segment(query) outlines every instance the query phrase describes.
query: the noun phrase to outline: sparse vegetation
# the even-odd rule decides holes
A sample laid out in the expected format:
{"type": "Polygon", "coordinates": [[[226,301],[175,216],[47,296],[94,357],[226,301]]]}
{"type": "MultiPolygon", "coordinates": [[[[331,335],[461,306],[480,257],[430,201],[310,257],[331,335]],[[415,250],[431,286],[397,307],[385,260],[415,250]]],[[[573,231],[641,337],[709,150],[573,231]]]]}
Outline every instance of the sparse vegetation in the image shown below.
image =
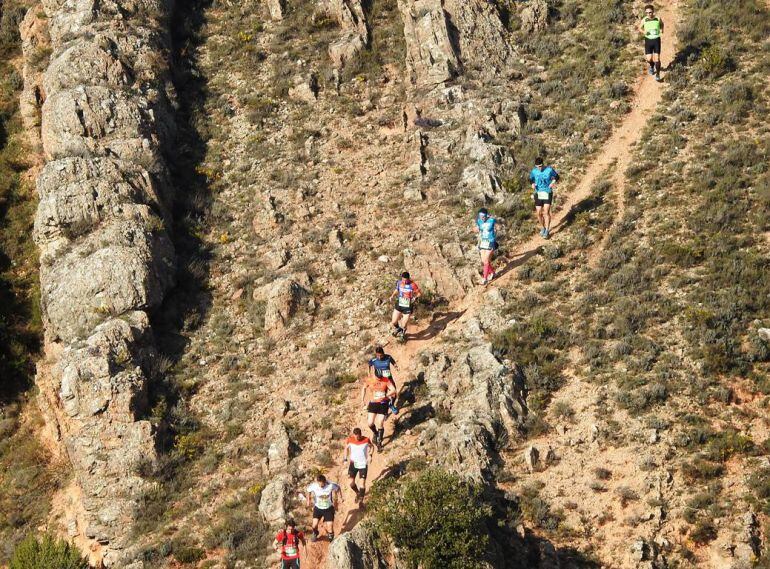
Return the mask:
{"type": "MultiPolygon", "coordinates": [[[[19,25],[27,9],[27,2],[13,0],[3,4],[0,14],[0,379],[0,501],[0,564],[10,556],[14,546],[45,519],[50,505],[49,500],[59,481],[59,477],[47,462],[51,459],[37,440],[35,430],[40,427],[40,417],[35,405],[30,402],[35,369],[42,333],[39,299],[37,250],[32,240],[32,225],[37,202],[35,190],[24,172],[31,166],[31,151],[26,142],[18,106],[18,100],[23,83],[17,63],[20,52],[19,25]]],[[[27,540],[22,551],[32,550],[32,542],[27,540]]]]}

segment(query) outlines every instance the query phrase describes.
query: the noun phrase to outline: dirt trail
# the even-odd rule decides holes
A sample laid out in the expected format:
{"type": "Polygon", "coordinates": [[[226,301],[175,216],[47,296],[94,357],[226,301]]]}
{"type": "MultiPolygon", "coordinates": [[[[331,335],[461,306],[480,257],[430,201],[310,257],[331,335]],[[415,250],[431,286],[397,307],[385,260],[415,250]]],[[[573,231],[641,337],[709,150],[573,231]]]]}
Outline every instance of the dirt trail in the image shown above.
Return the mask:
{"type": "MultiPolygon", "coordinates": [[[[644,73],[636,82],[630,111],[603,146],[577,185],[566,197],[552,220],[552,238],[557,241],[569,222],[570,216],[576,206],[589,197],[593,186],[609,167],[613,166],[612,176],[613,190],[617,196],[615,222],[622,218],[625,209],[624,190],[624,174],[630,163],[632,148],[640,138],[644,126],[663,96],[661,84],[648,74],[644,73]]],[[[391,341],[385,342],[387,351],[397,360],[400,370],[393,374],[400,385],[415,376],[416,356],[425,349],[450,325],[462,322],[477,312],[483,301],[484,287],[478,286],[446,311],[434,315],[430,322],[418,321],[411,325],[407,343],[402,345],[391,341]]],[[[347,486],[347,470],[341,466],[330,472],[330,479],[340,484],[343,496],[335,522],[335,534],[339,535],[352,529],[364,515],[364,507],[356,503],[352,491],[347,486]]],[[[508,258],[498,260],[495,286],[504,286],[515,278],[513,270],[538,253],[545,242],[538,234],[534,236],[514,249],[508,258]]],[[[661,59],[664,69],[673,60],[674,48],[672,38],[676,37],[678,13],[678,0],[668,1],[658,12],[665,24],[661,59]]],[[[391,417],[386,423],[385,447],[382,453],[376,453],[370,466],[367,488],[387,471],[392,453],[392,434],[394,421],[391,417]]],[[[356,386],[349,395],[347,410],[350,426],[358,425],[366,431],[366,414],[360,402],[360,387],[356,386]]],[[[319,542],[310,545],[305,566],[311,569],[319,569],[325,566],[328,544],[324,538],[319,542]]],[[[609,230],[601,243],[589,257],[589,263],[595,262],[607,241],[609,230]]],[[[639,68],[643,66],[640,56],[639,68]]]]}

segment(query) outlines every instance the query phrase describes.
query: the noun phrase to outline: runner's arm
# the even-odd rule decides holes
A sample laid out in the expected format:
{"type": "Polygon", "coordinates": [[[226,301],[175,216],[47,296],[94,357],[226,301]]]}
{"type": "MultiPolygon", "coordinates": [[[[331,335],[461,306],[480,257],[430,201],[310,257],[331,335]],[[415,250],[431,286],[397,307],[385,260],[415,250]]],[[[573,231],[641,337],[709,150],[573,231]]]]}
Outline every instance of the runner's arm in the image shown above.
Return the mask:
{"type": "Polygon", "coordinates": [[[307,505],[308,507],[312,507],[313,503],[313,493],[309,491],[307,493],[307,505]]]}
{"type": "Polygon", "coordinates": [[[361,394],[361,402],[364,404],[366,404],[366,400],[367,386],[365,383],[362,387],[361,394]]]}
{"type": "Polygon", "coordinates": [[[643,36],[645,32],[644,27],[644,19],[641,19],[638,28],[638,30],[643,36]]]}
{"type": "Polygon", "coordinates": [[[560,177],[559,176],[558,172],[554,170],[552,170],[552,174],[550,183],[549,184],[549,188],[553,189],[555,188],[560,177]]]}
{"type": "Polygon", "coordinates": [[[349,445],[346,445],[343,452],[343,463],[347,462],[348,459],[349,445]]]}
{"type": "Polygon", "coordinates": [[[278,551],[280,543],[277,538],[274,541],[272,546],[274,550],[278,551]]]}
{"type": "Polygon", "coordinates": [[[664,24],[662,19],[660,18],[658,18],[660,23],[660,28],[661,34],[664,30],[664,24]]]}

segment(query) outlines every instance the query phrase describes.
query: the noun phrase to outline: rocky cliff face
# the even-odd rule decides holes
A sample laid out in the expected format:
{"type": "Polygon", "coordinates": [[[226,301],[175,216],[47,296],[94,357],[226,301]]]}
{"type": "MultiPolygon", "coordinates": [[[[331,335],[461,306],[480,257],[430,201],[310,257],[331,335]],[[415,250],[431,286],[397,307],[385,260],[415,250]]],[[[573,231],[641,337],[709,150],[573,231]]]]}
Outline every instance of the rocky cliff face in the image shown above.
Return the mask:
{"type": "Polygon", "coordinates": [[[40,200],[35,225],[35,239],[41,251],[41,286],[47,357],[38,370],[41,404],[70,460],[83,494],[84,517],[76,531],[102,545],[105,565],[113,565],[119,557],[135,514],[136,500],[146,486],[139,472],[156,459],[151,424],[141,419],[154,349],[148,314],[161,303],[167,290],[174,284],[175,253],[167,231],[172,190],[163,150],[174,136],[173,98],[166,61],[168,3],[151,1],[113,2],[47,0],[44,4],[53,53],[38,93],[42,108],[41,136],[46,163],[36,182],[40,200]]]}

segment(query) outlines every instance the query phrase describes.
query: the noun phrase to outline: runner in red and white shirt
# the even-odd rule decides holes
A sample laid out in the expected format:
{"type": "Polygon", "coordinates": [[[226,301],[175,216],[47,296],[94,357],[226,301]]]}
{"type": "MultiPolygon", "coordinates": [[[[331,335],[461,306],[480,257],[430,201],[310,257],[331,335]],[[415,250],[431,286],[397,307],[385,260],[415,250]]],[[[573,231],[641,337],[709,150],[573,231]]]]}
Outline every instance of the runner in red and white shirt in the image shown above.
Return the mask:
{"type": "Polygon", "coordinates": [[[368,465],[371,460],[373,449],[370,439],[363,436],[360,428],[357,427],[353,429],[353,433],[347,440],[343,455],[343,463],[349,460],[348,473],[351,488],[355,493],[357,501],[363,501],[365,493],[365,487],[368,469],[368,465]],[[356,483],[357,475],[361,480],[360,488],[356,483]]]}
{"type": "Polygon", "coordinates": [[[280,551],[281,559],[280,569],[300,569],[300,545],[306,548],[306,543],[304,533],[296,529],[296,525],[293,519],[289,519],[284,524],[284,528],[278,532],[273,543],[273,547],[276,551],[280,551]]]}

